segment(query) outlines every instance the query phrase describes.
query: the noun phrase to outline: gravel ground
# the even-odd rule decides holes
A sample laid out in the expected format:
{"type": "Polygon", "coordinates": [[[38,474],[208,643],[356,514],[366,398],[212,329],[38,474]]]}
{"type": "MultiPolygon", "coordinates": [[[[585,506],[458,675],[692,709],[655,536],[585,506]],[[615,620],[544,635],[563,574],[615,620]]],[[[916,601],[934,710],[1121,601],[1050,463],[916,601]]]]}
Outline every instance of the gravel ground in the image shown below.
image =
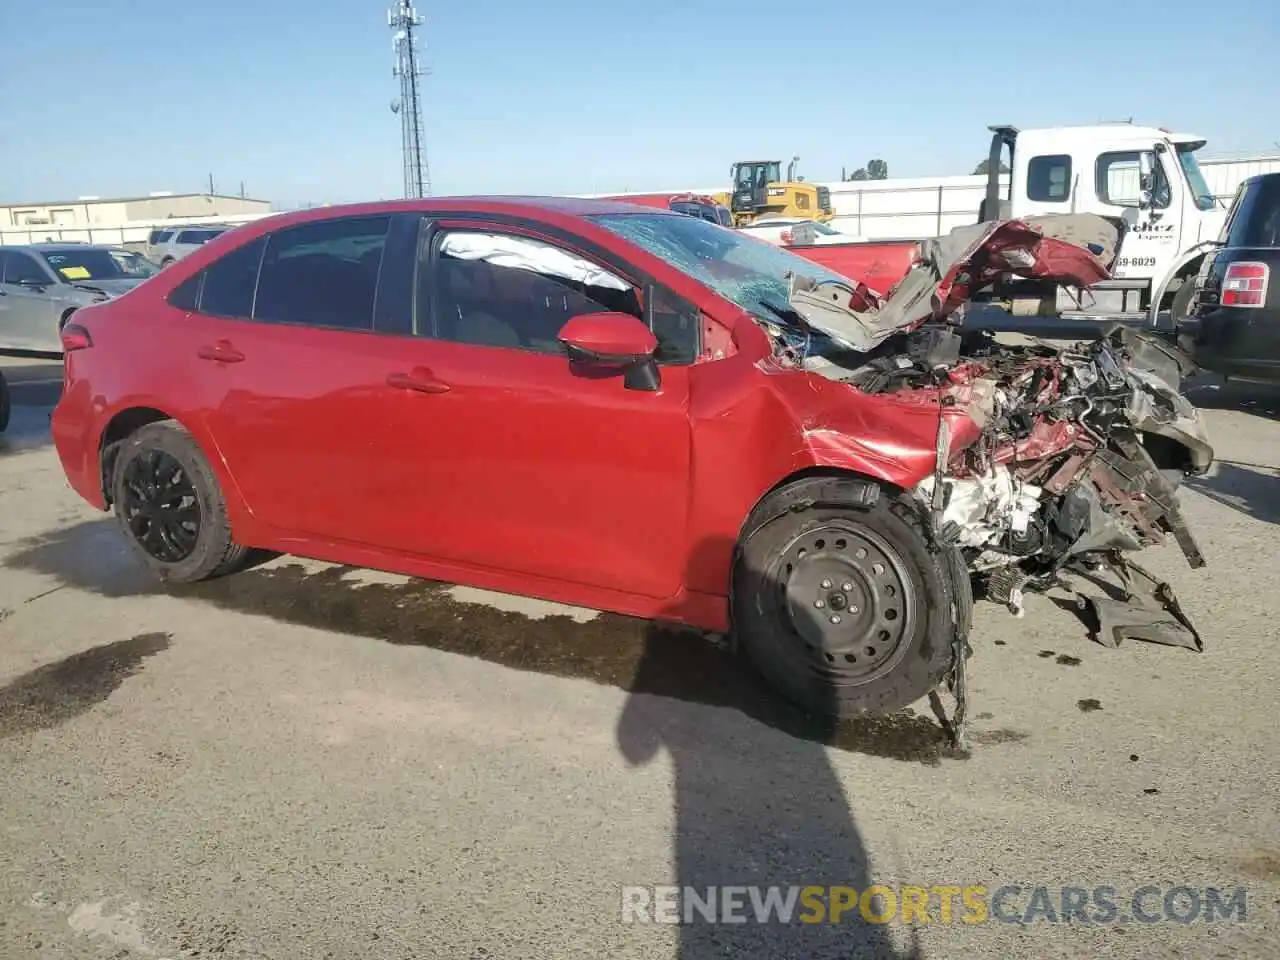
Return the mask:
{"type": "Polygon", "coordinates": [[[1207,640],[1204,654],[1138,643],[1105,650],[1067,607],[1034,595],[1021,621],[989,603],[977,607],[972,666],[975,746],[967,757],[947,751],[926,711],[824,730],[785,709],[719,647],[699,638],[607,615],[288,558],[200,587],[161,591],[134,562],[109,518],[92,512],[67,489],[46,432],[60,368],[34,362],[5,362],[19,407],[0,444],[0,958],[481,958],[926,957],[930,958],[1273,957],[1280,955],[1280,760],[1275,744],[1280,652],[1274,618],[1280,586],[1280,406],[1273,391],[1195,386],[1221,459],[1183,498],[1210,566],[1192,572],[1173,547],[1150,553],[1146,564],[1170,579],[1207,640]],[[1246,918],[1147,923],[1005,922],[945,922],[934,905],[929,921],[831,924],[622,924],[622,886],[839,885],[862,889],[870,885],[1021,887],[1005,901],[1006,916],[1026,913],[1043,885],[1060,909],[1062,887],[1115,887],[1121,916],[1143,886],[1149,913],[1174,886],[1247,890],[1246,918]]]}

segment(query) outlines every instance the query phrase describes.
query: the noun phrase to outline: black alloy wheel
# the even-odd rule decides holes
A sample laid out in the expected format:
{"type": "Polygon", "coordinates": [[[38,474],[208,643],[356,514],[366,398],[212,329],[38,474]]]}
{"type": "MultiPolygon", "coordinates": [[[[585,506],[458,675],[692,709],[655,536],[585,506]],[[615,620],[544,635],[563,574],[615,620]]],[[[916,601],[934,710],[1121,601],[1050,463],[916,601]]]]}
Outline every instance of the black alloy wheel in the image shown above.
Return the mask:
{"type": "Polygon", "coordinates": [[[165,563],[177,563],[191,556],[199,537],[201,522],[200,510],[194,485],[181,463],[167,452],[152,447],[126,462],[121,476],[124,497],[122,505],[123,519],[140,547],[149,555],[165,563]]]}

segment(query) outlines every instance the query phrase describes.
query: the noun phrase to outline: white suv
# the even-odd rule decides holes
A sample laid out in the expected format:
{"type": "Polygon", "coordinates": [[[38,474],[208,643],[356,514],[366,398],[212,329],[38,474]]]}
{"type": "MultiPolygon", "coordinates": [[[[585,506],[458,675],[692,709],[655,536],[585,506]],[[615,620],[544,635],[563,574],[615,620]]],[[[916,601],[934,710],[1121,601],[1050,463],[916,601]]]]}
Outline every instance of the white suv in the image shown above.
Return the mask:
{"type": "Polygon", "coordinates": [[[179,227],[152,231],[148,241],[148,257],[162,267],[166,267],[187,255],[202,245],[230,228],[226,226],[199,226],[197,227],[179,227]]]}

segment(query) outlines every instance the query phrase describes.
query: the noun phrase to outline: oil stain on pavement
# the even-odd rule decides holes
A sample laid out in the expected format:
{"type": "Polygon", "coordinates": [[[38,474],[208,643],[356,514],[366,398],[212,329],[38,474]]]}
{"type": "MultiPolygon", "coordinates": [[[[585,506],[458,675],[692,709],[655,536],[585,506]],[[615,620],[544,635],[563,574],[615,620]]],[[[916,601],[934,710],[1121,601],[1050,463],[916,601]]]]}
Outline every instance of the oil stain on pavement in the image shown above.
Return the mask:
{"type": "Polygon", "coordinates": [[[166,649],[172,640],[169,633],[156,632],[136,635],[128,639],[91,648],[34,669],[13,679],[0,688],[0,739],[53,728],[86,712],[109,697],[129,677],[137,673],[146,659],[166,649]]]}
{"type": "MultiPolygon", "coordinates": [[[[807,715],[779,698],[727,644],[691,629],[605,613],[584,622],[563,614],[538,618],[452,598],[448,584],[413,579],[406,583],[362,582],[350,576],[360,568],[330,566],[317,570],[292,562],[261,566],[234,575],[189,586],[160,588],[145,570],[105,572],[100,563],[81,562],[85,545],[118,538],[110,521],[95,521],[66,529],[28,544],[6,560],[4,565],[56,576],[66,584],[109,596],[127,595],[136,584],[137,593],[161,593],[207,603],[219,608],[268,617],[281,622],[376,639],[398,645],[421,646],[480,659],[511,668],[562,677],[583,678],[638,694],[645,693],[734,710],[795,737],[852,752],[934,765],[949,757],[961,758],[933,719],[907,711],[838,722],[807,715]]],[[[978,744],[1011,744],[1027,739],[1019,730],[974,730],[969,739],[978,744]]]]}

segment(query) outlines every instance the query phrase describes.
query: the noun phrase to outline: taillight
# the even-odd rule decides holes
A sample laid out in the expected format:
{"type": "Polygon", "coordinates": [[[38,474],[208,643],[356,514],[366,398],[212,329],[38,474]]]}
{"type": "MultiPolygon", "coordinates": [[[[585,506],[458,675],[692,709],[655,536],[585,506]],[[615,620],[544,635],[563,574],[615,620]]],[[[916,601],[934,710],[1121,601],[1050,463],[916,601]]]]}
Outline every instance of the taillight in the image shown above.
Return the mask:
{"type": "Polygon", "coordinates": [[[784,244],[791,244],[793,240],[793,233],[789,230],[784,230],[781,234],[781,242],[784,244]]]}
{"type": "Polygon", "coordinates": [[[63,352],[67,353],[92,347],[92,339],[88,330],[79,324],[73,323],[66,323],[60,332],[60,336],[63,352]]]}
{"type": "Polygon", "coordinates": [[[1267,264],[1259,262],[1236,262],[1228,265],[1222,282],[1221,301],[1222,306],[1260,308],[1265,305],[1269,278],[1269,268],[1267,264]]]}

